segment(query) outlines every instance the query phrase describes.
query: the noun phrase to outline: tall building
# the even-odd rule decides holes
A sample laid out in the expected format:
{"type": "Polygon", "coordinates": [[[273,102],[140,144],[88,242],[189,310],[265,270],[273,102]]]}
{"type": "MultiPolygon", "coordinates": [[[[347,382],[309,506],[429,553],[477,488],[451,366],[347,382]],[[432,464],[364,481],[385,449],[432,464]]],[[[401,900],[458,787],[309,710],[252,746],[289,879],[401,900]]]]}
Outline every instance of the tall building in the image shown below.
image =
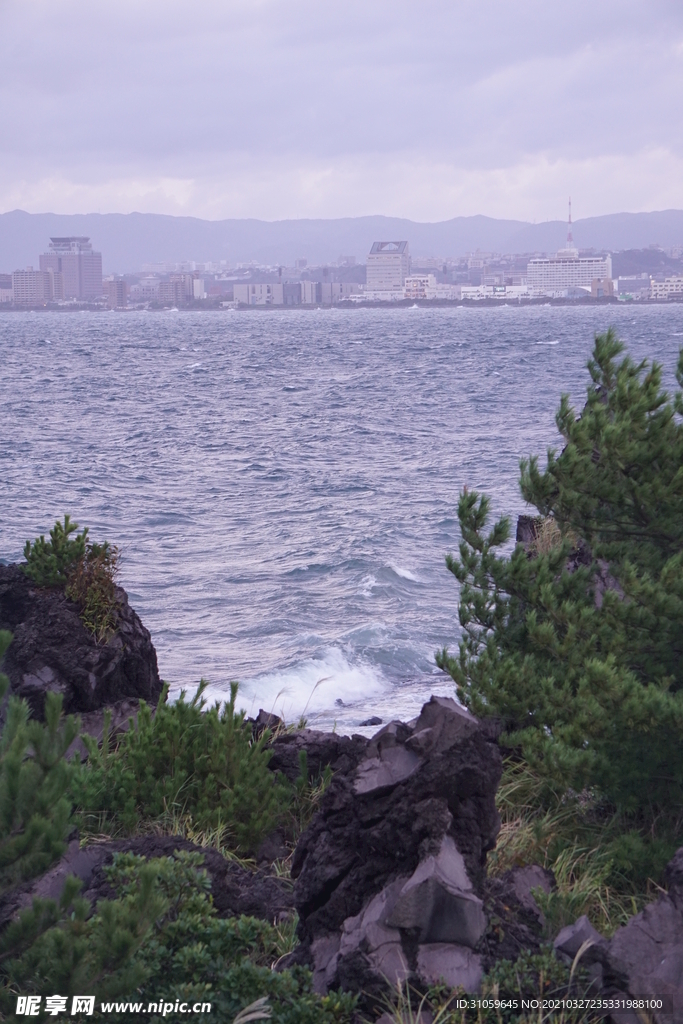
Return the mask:
{"type": "Polygon", "coordinates": [[[532,297],[563,297],[575,289],[581,289],[590,294],[594,280],[602,281],[611,280],[612,274],[611,256],[602,256],[580,257],[573,240],[570,198],[567,240],[565,248],[559,250],[554,257],[531,259],[527,267],[527,286],[532,297]]]}
{"type": "Polygon", "coordinates": [[[12,273],[12,286],[13,300],[16,305],[31,306],[43,304],[63,297],[63,284],[61,272],[51,270],[35,270],[30,266],[23,270],[18,270],[12,273]]]}
{"type": "Polygon", "coordinates": [[[407,241],[396,241],[392,242],[374,242],[367,258],[367,274],[366,293],[390,293],[395,293],[397,298],[402,298],[406,278],[410,272],[410,264],[409,245],[407,241]]]}
{"type": "Polygon", "coordinates": [[[103,295],[102,272],[102,254],[94,251],[88,237],[51,237],[49,251],[40,256],[40,271],[61,272],[64,286],[64,299],[90,300],[99,298],[103,295]]]}
{"type": "Polygon", "coordinates": [[[105,282],[106,288],[106,293],[109,307],[114,309],[127,307],[127,282],[122,278],[114,278],[105,282]]]}

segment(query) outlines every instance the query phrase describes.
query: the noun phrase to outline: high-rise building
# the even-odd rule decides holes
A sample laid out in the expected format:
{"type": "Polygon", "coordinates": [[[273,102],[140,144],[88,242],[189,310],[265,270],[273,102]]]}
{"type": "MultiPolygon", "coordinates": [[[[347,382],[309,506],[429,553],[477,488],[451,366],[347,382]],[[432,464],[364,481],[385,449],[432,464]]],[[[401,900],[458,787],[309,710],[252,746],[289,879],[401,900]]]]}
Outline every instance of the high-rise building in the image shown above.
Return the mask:
{"type": "Polygon", "coordinates": [[[49,252],[40,255],[40,270],[45,271],[51,270],[62,273],[65,299],[91,300],[99,298],[103,295],[102,276],[102,255],[98,252],[94,252],[89,238],[80,236],[50,238],[49,252]]]}
{"type": "Polygon", "coordinates": [[[397,297],[401,299],[406,277],[410,272],[410,264],[409,245],[407,241],[395,241],[391,242],[374,242],[367,258],[366,293],[395,293],[397,297]]]}
{"type": "Polygon", "coordinates": [[[570,198],[567,240],[565,248],[558,250],[554,257],[531,259],[527,267],[527,284],[530,294],[536,297],[548,296],[562,297],[576,289],[582,289],[590,294],[594,280],[601,281],[612,279],[612,265],[610,256],[600,256],[580,257],[573,241],[570,198]]]}

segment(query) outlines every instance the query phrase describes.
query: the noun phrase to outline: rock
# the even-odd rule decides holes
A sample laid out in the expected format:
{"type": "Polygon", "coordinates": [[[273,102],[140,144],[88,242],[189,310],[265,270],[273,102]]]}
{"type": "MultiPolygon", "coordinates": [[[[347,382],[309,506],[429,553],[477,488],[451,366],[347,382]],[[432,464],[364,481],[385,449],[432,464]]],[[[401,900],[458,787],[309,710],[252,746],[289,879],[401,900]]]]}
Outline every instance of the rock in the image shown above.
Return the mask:
{"type": "Polygon", "coordinates": [[[596,946],[606,946],[606,941],[592,925],[585,914],[576,920],[577,921],[561,930],[553,942],[555,951],[572,961],[585,942],[589,942],[596,946]]]}
{"type": "Polygon", "coordinates": [[[291,851],[287,846],[282,831],[278,829],[263,839],[256,852],[256,860],[259,865],[266,863],[270,864],[287,858],[291,851]]]}
{"type": "Polygon", "coordinates": [[[389,722],[367,743],[354,771],[335,774],[308,829],[300,838],[292,862],[302,957],[313,964],[320,991],[335,986],[377,994],[405,978],[428,985],[427,974],[421,974],[420,962],[432,978],[438,969],[476,989],[481,975],[482,961],[473,951],[487,926],[481,897],[486,853],[493,846],[500,826],[494,797],[501,771],[501,755],[491,731],[451,699],[432,697],[414,723],[389,722]]]}
{"type": "Polygon", "coordinates": [[[438,943],[418,946],[417,971],[424,983],[431,984],[444,983],[453,988],[461,987],[468,992],[476,992],[479,988],[483,974],[481,957],[468,948],[450,944],[438,943]]]}
{"type": "Polygon", "coordinates": [[[536,541],[539,524],[539,516],[519,515],[517,520],[516,533],[516,542],[523,544],[526,548],[536,541]]]}
{"type": "Polygon", "coordinates": [[[291,888],[282,880],[261,871],[252,872],[225,858],[217,849],[200,847],[178,836],[151,836],[94,844],[79,850],[78,840],[72,841],[60,861],[44,875],[0,896],[0,929],[22,909],[29,906],[34,897],[58,899],[67,876],[73,874],[83,882],[82,894],[94,907],[99,899],[114,899],[116,894],[105,875],[104,868],[111,863],[115,852],[128,852],[149,858],[172,856],[176,850],[201,853],[204,859],[203,866],[211,879],[211,894],[219,917],[247,915],[274,922],[291,913],[293,905],[291,888]]]}
{"type": "Polygon", "coordinates": [[[259,738],[267,728],[274,734],[279,730],[284,728],[284,721],[276,715],[267,712],[263,709],[259,709],[258,716],[254,719],[246,719],[247,723],[251,724],[254,738],[259,738]]]}
{"type": "Polygon", "coordinates": [[[373,716],[365,720],[360,723],[360,727],[371,727],[383,724],[382,719],[376,716],[373,716]]]}
{"type": "Polygon", "coordinates": [[[669,1001],[669,1012],[655,1013],[654,1020],[660,1024],[665,1021],[680,1020],[683,1006],[683,914],[675,892],[675,898],[664,894],[615,932],[601,957],[605,993],[625,995],[631,997],[663,997],[669,1001]],[[671,1016],[671,1005],[675,1012],[671,1016]]]}
{"type": "Polygon", "coordinates": [[[63,695],[65,713],[89,713],[124,700],[144,700],[155,705],[163,688],[158,671],[156,653],[149,633],[129,605],[125,590],[116,588],[118,630],[106,644],[98,644],[81,622],[77,606],[68,600],[62,588],[43,588],[36,586],[18,565],[0,566],[0,628],[13,632],[13,640],[4,657],[2,669],[10,679],[11,692],[27,700],[33,717],[43,718],[46,692],[53,691],[63,695]]]}
{"type": "MultiPolygon", "coordinates": [[[[93,737],[100,746],[104,732],[104,719],[107,711],[111,713],[109,732],[110,741],[128,731],[131,722],[136,723],[140,705],[139,701],[126,699],[118,702],[108,707],[81,715],[81,734],[85,733],[93,737]]],[[[66,756],[68,761],[76,752],[84,761],[88,755],[86,747],[79,734],[68,750],[66,756]]]]}
{"type": "Polygon", "coordinates": [[[555,881],[552,873],[535,864],[510,870],[500,876],[487,878],[484,885],[484,905],[489,925],[480,947],[484,960],[484,966],[487,971],[496,961],[503,959],[515,961],[523,950],[539,951],[544,939],[544,917],[531,891],[537,888],[549,893],[554,887],[555,881]]]}
{"type": "Polygon", "coordinates": [[[300,775],[300,751],[306,751],[309,780],[313,781],[321,776],[328,764],[336,774],[347,775],[353,771],[364,756],[368,745],[368,739],[357,734],[351,737],[305,729],[293,732],[277,734],[271,742],[272,754],[269,766],[272,771],[280,771],[290,782],[294,782],[300,775]]]}

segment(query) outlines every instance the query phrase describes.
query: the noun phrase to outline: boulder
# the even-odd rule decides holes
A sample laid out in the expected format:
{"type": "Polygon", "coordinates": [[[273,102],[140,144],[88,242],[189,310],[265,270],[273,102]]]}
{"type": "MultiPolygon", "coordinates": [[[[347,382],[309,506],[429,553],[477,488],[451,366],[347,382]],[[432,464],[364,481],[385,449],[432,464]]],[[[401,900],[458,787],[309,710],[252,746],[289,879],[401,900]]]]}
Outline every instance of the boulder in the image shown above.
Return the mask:
{"type": "Polygon", "coordinates": [[[512,869],[499,876],[486,878],[484,886],[484,904],[489,926],[480,946],[486,971],[500,959],[515,961],[524,950],[538,952],[544,940],[544,916],[533,895],[533,891],[538,889],[549,892],[555,887],[555,880],[551,872],[536,864],[512,869]]]}
{"type": "Polygon", "coordinates": [[[493,847],[500,826],[494,797],[501,773],[501,756],[492,731],[451,699],[432,697],[414,723],[390,722],[367,743],[354,769],[335,774],[309,827],[300,838],[292,862],[301,949],[298,957],[311,963],[319,992],[337,986],[376,995],[404,980],[428,985],[442,977],[447,983],[474,991],[481,980],[482,962],[477,950],[487,925],[482,898],[486,852],[493,847]]]}
{"type": "Polygon", "coordinates": [[[291,782],[296,781],[300,773],[300,753],[305,750],[309,780],[314,781],[320,777],[328,765],[339,775],[347,775],[354,770],[364,756],[369,741],[365,737],[358,735],[350,737],[307,729],[284,732],[275,735],[271,743],[272,754],[269,766],[272,771],[279,771],[291,782]]]}
{"type": "Polygon", "coordinates": [[[103,871],[111,863],[115,852],[128,852],[149,858],[172,856],[176,850],[201,853],[204,859],[203,866],[211,880],[211,894],[219,917],[247,915],[274,922],[290,915],[293,905],[291,886],[283,880],[262,871],[252,872],[227,859],[216,849],[197,846],[189,841],[176,836],[147,836],[94,844],[80,849],[78,839],[73,840],[58,863],[43,875],[3,894],[0,898],[0,930],[20,911],[30,906],[33,898],[59,899],[66,877],[72,874],[82,881],[81,894],[94,906],[101,899],[114,899],[116,894],[103,871]]]}
{"type": "Polygon", "coordinates": [[[99,644],[82,623],[76,605],[67,599],[63,588],[39,588],[17,565],[0,566],[0,629],[10,630],[14,637],[3,659],[2,670],[9,676],[11,692],[27,700],[33,717],[44,718],[45,693],[52,691],[62,694],[65,713],[90,713],[121,701],[142,699],[155,705],[162,690],[155,651],[149,633],[129,604],[125,591],[121,587],[116,590],[117,631],[106,644],[99,644]]]}

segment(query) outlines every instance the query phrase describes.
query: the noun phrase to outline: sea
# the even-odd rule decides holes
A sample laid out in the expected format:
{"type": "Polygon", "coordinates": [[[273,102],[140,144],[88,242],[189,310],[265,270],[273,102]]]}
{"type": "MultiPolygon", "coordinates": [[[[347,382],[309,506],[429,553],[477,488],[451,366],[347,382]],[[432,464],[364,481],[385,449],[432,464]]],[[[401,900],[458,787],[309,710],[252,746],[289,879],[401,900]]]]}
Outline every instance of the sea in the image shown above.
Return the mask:
{"type": "Polygon", "coordinates": [[[518,489],[520,459],[562,446],[554,418],[563,391],[580,411],[589,380],[586,367],[595,334],[613,326],[635,360],[659,360],[670,390],[683,337],[683,304],[448,308],[2,313],[0,317],[0,560],[20,561],[25,541],[47,531],[64,513],[121,549],[121,582],[150,634],[172,699],[208,680],[207,698],[224,702],[232,680],[239,681],[238,704],[252,715],[262,708],[311,727],[369,734],[368,717],[411,719],[430,694],[453,695],[453,682],[435,666],[435,651],[459,645],[458,586],[444,559],[459,546],[457,503],[463,486],[490,495],[493,517],[516,517],[528,510],[518,489]]]}

